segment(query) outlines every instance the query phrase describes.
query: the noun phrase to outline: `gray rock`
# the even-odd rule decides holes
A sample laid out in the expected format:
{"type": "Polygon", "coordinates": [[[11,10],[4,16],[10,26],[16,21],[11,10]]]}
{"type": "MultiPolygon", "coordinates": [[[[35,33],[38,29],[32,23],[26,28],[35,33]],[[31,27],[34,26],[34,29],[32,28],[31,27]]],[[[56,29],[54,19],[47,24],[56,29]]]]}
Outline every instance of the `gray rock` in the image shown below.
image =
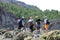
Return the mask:
{"type": "Polygon", "coordinates": [[[0,28],[8,28],[12,30],[13,29],[17,27],[18,27],[18,25],[16,21],[17,17],[15,17],[12,13],[8,12],[2,7],[0,7],[0,28]]]}
{"type": "Polygon", "coordinates": [[[52,20],[50,21],[49,30],[60,30],[60,20],[58,19],[54,19],[56,20],[52,20]]]}

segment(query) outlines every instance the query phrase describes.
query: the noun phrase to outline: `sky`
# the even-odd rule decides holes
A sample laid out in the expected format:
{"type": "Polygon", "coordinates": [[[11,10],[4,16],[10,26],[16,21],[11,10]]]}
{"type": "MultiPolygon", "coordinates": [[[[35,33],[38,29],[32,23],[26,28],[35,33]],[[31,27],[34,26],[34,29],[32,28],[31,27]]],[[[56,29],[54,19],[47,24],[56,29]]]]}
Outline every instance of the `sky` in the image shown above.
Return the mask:
{"type": "Polygon", "coordinates": [[[36,6],[40,9],[43,10],[49,9],[50,11],[52,9],[60,11],[60,0],[17,0],[20,1],[25,2],[27,4],[36,6]]]}

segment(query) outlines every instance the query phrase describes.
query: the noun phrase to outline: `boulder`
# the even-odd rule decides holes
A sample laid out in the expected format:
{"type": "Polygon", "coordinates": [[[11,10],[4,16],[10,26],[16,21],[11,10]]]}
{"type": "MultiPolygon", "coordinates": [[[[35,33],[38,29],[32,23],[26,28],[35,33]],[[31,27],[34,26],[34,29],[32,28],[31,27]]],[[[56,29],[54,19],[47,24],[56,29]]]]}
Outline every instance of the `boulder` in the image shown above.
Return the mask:
{"type": "Polygon", "coordinates": [[[41,35],[40,39],[43,40],[60,40],[60,30],[54,30],[47,33],[43,33],[45,34],[41,35]]]}

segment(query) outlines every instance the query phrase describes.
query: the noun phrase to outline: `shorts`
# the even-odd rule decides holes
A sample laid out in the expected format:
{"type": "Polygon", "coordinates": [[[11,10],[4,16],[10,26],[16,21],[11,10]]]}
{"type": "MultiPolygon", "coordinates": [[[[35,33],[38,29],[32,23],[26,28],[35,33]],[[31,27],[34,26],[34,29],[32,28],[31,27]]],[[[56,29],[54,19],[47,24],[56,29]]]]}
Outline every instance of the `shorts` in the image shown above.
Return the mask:
{"type": "Polygon", "coordinates": [[[48,24],[44,24],[44,27],[47,31],[48,29],[49,24],[48,26],[48,24]]]}
{"type": "Polygon", "coordinates": [[[36,25],[36,27],[39,31],[40,28],[40,25],[36,25]]]}

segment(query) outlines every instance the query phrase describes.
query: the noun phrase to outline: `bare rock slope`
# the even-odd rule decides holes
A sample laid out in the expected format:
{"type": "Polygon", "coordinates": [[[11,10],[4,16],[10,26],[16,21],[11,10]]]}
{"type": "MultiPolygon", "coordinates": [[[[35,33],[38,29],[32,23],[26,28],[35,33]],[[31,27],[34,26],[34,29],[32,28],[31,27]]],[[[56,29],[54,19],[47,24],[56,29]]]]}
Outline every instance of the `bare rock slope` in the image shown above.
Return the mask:
{"type": "Polygon", "coordinates": [[[13,29],[17,27],[18,27],[16,20],[18,18],[12,14],[13,13],[8,12],[2,7],[0,7],[0,28],[8,28],[13,29]]]}

